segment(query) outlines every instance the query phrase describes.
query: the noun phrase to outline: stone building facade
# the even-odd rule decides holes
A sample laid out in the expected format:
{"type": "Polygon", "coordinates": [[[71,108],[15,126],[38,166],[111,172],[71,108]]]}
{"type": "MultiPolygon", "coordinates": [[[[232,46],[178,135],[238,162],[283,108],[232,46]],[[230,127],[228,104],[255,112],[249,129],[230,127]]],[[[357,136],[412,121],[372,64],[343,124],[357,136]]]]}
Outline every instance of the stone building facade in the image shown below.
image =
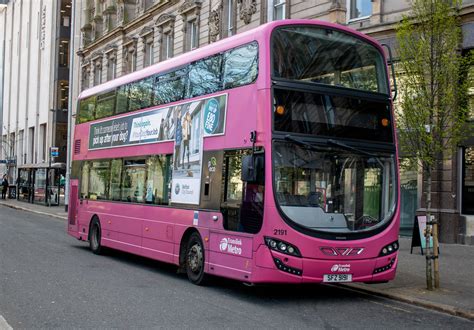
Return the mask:
{"type": "Polygon", "coordinates": [[[72,0],[2,0],[3,5],[0,11],[0,63],[2,69],[0,77],[0,91],[1,151],[0,173],[8,173],[10,182],[15,182],[18,174],[18,167],[47,165],[49,161],[49,147],[55,146],[59,148],[59,155],[52,162],[66,162],[67,126],[67,116],[69,96],[69,59],[72,0]]]}
{"type": "MultiPolygon", "coordinates": [[[[73,88],[74,101],[80,91],[150,65],[255,27],[272,20],[305,18],[322,20],[349,26],[371,36],[395,49],[395,29],[399,21],[411,9],[409,0],[247,0],[83,0],[76,2],[76,37],[74,41],[77,59],[74,74],[78,83],[73,88]]],[[[441,220],[441,240],[445,242],[474,243],[474,189],[474,139],[468,139],[459,149],[458,155],[441,166],[435,181],[434,211],[441,220]]],[[[416,210],[422,210],[422,178],[415,172],[401,172],[402,192],[402,230],[410,234],[416,210]]],[[[474,0],[465,0],[461,12],[464,36],[463,50],[474,48],[474,0]]]]}

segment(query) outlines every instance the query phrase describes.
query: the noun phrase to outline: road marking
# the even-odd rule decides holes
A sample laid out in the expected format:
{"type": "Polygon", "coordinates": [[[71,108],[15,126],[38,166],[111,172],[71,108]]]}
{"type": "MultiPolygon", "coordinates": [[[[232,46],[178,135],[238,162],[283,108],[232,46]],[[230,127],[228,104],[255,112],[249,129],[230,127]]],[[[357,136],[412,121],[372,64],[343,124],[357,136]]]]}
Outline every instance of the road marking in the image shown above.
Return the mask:
{"type": "Polygon", "coordinates": [[[13,330],[13,329],[6,321],[3,317],[4,316],[0,315],[0,330],[13,330]]]}
{"type": "Polygon", "coordinates": [[[402,308],[387,304],[379,302],[365,298],[363,298],[363,299],[375,304],[376,304],[389,308],[400,311],[412,314],[412,312],[408,310],[402,308]]]}

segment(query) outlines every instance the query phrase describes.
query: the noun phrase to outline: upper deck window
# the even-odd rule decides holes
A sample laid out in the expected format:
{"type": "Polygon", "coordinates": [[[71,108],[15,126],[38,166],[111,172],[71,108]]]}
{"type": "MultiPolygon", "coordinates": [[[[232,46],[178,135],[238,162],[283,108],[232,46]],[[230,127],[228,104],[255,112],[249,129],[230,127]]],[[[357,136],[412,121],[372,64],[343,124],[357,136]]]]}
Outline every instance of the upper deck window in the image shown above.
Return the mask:
{"type": "Polygon", "coordinates": [[[78,124],[122,113],[138,110],[217,92],[254,83],[258,75],[258,42],[253,42],[237,47],[210,57],[204,58],[164,73],[158,73],[136,81],[125,84],[114,89],[91,96],[80,100],[77,120],[78,124]]]}
{"type": "Polygon", "coordinates": [[[330,29],[310,26],[286,26],[275,30],[272,36],[273,77],[275,78],[318,83],[380,93],[388,94],[388,88],[384,60],[382,54],[372,45],[357,37],[330,29]]]}

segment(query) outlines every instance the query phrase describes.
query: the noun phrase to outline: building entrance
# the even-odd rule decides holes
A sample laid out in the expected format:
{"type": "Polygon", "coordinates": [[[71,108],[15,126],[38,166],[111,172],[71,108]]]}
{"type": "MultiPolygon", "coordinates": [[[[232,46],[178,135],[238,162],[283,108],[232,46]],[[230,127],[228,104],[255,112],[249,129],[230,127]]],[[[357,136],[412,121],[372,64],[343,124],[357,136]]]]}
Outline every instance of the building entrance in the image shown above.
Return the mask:
{"type": "Polygon", "coordinates": [[[462,168],[462,205],[461,209],[463,214],[474,214],[474,146],[463,147],[462,168]]]}

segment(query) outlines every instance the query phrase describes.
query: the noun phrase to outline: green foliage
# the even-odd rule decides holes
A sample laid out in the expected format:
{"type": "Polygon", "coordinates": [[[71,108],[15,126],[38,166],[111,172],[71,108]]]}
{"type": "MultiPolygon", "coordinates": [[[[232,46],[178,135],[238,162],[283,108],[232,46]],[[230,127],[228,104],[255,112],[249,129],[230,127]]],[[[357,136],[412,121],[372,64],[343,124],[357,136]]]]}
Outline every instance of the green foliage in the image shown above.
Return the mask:
{"type": "Polygon", "coordinates": [[[412,162],[422,166],[424,170],[430,169],[441,155],[446,155],[454,149],[464,137],[465,123],[467,111],[467,92],[470,82],[467,78],[467,68],[472,62],[472,55],[462,56],[460,49],[462,36],[458,12],[461,4],[461,0],[413,0],[411,15],[403,18],[397,29],[397,38],[399,45],[400,70],[403,74],[399,77],[401,99],[400,106],[396,111],[399,128],[399,141],[402,152],[411,157],[412,162]]]}

